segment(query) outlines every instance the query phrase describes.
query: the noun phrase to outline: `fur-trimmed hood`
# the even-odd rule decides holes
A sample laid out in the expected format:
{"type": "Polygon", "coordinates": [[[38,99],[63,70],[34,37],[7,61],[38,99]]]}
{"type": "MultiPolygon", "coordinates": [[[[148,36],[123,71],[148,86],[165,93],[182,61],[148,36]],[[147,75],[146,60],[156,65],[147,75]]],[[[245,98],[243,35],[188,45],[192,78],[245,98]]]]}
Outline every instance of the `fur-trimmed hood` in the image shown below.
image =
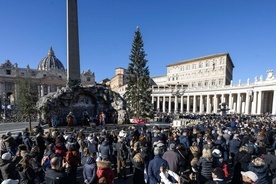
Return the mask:
{"type": "Polygon", "coordinates": [[[111,163],[108,161],[98,161],[97,163],[97,167],[100,168],[104,169],[107,168],[111,168],[111,163]]]}

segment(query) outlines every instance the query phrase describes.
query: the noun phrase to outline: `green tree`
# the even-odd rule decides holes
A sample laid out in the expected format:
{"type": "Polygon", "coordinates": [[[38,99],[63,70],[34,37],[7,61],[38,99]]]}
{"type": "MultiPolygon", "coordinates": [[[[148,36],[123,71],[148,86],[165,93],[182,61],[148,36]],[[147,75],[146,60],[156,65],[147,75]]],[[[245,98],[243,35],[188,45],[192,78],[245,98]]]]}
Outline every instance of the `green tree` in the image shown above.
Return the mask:
{"type": "Polygon", "coordinates": [[[38,100],[38,96],[37,85],[31,78],[21,78],[23,79],[18,79],[16,82],[16,89],[18,92],[17,100],[16,101],[17,109],[17,113],[19,113],[21,115],[26,116],[29,122],[29,129],[31,132],[32,126],[31,127],[32,117],[37,114],[36,104],[38,100]]]}
{"type": "Polygon", "coordinates": [[[152,117],[151,91],[151,82],[150,73],[147,64],[148,60],[144,59],[147,56],[144,50],[144,46],[142,38],[139,27],[137,27],[134,37],[130,57],[129,56],[130,62],[128,68],[127,75],[126,79],[128,84],[126,90],[124,97],[127,103],[127,108],[128,114],[130,118],[141,118],[152,117]]]}

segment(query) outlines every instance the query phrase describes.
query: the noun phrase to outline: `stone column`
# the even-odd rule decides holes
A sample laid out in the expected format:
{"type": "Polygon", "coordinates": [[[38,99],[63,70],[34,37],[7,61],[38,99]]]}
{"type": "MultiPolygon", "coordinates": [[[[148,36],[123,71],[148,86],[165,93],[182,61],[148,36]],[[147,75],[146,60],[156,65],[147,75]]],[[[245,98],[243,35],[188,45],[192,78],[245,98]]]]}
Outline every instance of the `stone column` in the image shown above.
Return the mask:
{"type": "Polygon", "coordinates": [[[210,96],[208,93],[207,98],[206,111],[207,115],[208,114],[212,113],[209,111],[211,111],[210,106],[211,108],[210,101],[210,96]]]}
{"type": "Polygon", "coordinates": [[[248,91],[245,95],[246,95],[245,108],[245,114],[249,114],[250,100],[250,95],[248,91]]]}
{"type": "Polygon", "coordinates": [[[275,115],[276,115],[276,90],[274,90],[273,93],[273,97],[272,110],[272,114],[275,115]]]}
{"type": "Polygon", "coordinates": [[[197,105],[196,102],[196,95],[194,95],[193,100],[193,113],[196,113],[196,109],[197,105]]]}
{"type": "Polygon", "coordinates": [[[233,104],[233,100],[232,93],[229,93],[229,101],[228,99],[229,103],[228,106],[230,110],[232,110],[233,104]]]}
{"type": "Polygon", "coordinates": [[[182,114],[183,112],[183,94],[180,99],[181,99],[180,106],[181,104],[180,111],[182,114]]]}
{"type": "Polygon", "coordinates": [[[162,103],[163,108],[163,112],[165,112],[165,102],[166,98],[167,97],[163,96],[163,105],[162,103]]]}
{"type": "Polygon", "coordinates": [[[44,95],[44,85],[41,85],[41,97],[45,96],[44,95]]]}
{"type": "Polygon", "coordinates": [[[204,95],[200,94],[200,103],[199,101],[200,105],[200,113],[203,113],[203,96],[204,95]]]}
{"type": "Polygon", "coordinates": [[[174,109],[174,113],[176,113],[178,109],[178,105],[177,96],[175,94],[174,99],[174,105],[175,103],[174,109]]]}
{"type": "Polygon", "coordinates": [[[51,91],[51,87],[52,86],[48,85],[48,95],[51,91]]]}
{"type": "Polygon", "coordinates": [[[254,91],[253,94],[253,99],[251,111],[251,114],[256,114],[257,98],[257,91],[254,91]]]}
{"type": "Polygon", "coordinates": [[[237,113],[241,113],[241,95],[239,91],[237,94],[237,113]]]}
{"type": "Polygon", "coordinates": [[[257,114],[261,114],[262,112],[262,102],[263,98],[262,100],[263,94],[263,92],[261,91],[258,92],[258,97],[257,110],[257,114]]]}
{"type": "Polygon", "coordinates": [[[168,113],[171,113],[171,96],[169,96],[168,109],[168,113]]]}
{"type": "Polygon", "coordinates": [[[221,96],[221,103],[224,103],[225,101],[225,95],[223,93],[221,96]]]}
{"type": "Polygon", "coordinates": [[[38,93],[39,99],[41,96],[41,87],[42,86],[38,85],[38,93]]]}
{"type": "Polygon", "coordinates": [[[188,94],[187,96],[187,113],[191,112],[190,111],[190,98],[188,94]]]}
{"type": "Polygon", "coordinates": [[[214,97],[214,113],[217,113],[218,107],[218,103],[217,94],[215,94],[214,97]]]}
{"type": "Polygon", "coordinates": [[[161,97],[157,96],[157,109],[159,113],[160,111],[160,98],[161,97]]]}
{"type": "Polygon", "coordinates": [[[80,66],[79,49],[79,45],[78,24],[78,17],[77,4],[77,0],[67,0],[67,80],[68,84],[66,84],[70,87],[72,86],[79,85],[80,83],[80,66]]]}

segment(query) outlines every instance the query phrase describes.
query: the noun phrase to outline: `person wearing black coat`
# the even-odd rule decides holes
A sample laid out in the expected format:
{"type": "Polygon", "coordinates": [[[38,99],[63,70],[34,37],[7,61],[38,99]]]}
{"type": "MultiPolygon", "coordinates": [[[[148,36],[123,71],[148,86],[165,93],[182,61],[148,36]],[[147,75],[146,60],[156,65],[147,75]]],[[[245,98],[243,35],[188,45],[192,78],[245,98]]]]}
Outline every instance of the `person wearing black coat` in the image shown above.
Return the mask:
{"type": "Polygon", "coordinates": [[[30,133],[28,132],[24,132],[23,135],[23,143],[26,147],[26,149],[29,153],[30,152],[33,145],[33,141],[32,140],[30,137],[30,133]]]}
{"type": "Polygon", "coordinates": [[[22,167],[19,172],[20,180],[20,184],[35,184],[35,182],[36,174],[34,169],[32,165],[33,160],[31,156],[27,154],[20,162],[19,165],[20,163],[22,167]]]}
{"type": "Polygon", "coordinates": [[[114,144],[114,151],[113,149],[115,156],[116,154],[117,164],[117,170],[118,178],[122,178],[120,177],[126,178],[126,161],[128,153],[128,150],[126,145],[125,138],[121,137],[118,140],[118,142],[114,144]]]}
{"type": "Polygon", "coordinates": [[[51,159],[51,169],[49,169],[46,171],[45,178],[46,184],[71,184],[71,183],[68,178],[68,176],[65,172],[64,166],[65,167],[66,167],[66,163],[62,163],[62,161],[59,157],[55,157],[51,159]]]}
{"type": "Polygon", "coordinates": [[[247,167],[249,163],[250,163],[252,159],[251,160],[251,155],[252,154],[248,153],[248,147],[244,146],[242,146],[239,150],[239,152],[235,155],[234,162],[235,160],[235,165],[239,163],[240,163],[241,169],[241,171],[247,171],[247,167]]]}
{"type": "Polygon", "coordinates": [[[0,159],[0,172],[2,176],[3,180],[10,179],[18,179],[18,176],[16,171],[15,173],[16,167],[16,163],[13,162],[11,156],[12,155],[8,152],[6,153],[4,153],[0,159]]]}
{"type": "Polygon", "coordinates": [[[199,170],[199,179],[200,183],[204,183],[212,179],[213,161],[211,150],[212,149],[204,148],[202,152],[202,156],[200,158],[197,163],[197,166],[199,170]]]}
{"type": "Polygon", "coordinates": [[[257,175],[258,179],[255,183],[256,184],[266,184],[271,183],[269,176],[269,166],[265,163],[263,159],[259,157],[258,157],[253,160],[252,161],[248,166],[248,170],[253,172],[257,175]]]}
{"type": "Polygon", "coordinates": [[[145,167],[144,160],[143,156],[140,151],[140,147],[138,145],[134,147],[134,150],[130,158],[131,161],[134,167],[133,182],[133,184],[145,184],[144,177],[144,169],[145,167]]]}
{"type": "Polygon", "coordinates": [[[239,134],[235,134],[232,140],[230,140],[229,145],[229,152],[232,159],[231,158],[232,162],[232,168],[234,165],[234,160],[235,156],[239,151],[240,146],[241,148],[241,142],[239,138],[239,134]]]}

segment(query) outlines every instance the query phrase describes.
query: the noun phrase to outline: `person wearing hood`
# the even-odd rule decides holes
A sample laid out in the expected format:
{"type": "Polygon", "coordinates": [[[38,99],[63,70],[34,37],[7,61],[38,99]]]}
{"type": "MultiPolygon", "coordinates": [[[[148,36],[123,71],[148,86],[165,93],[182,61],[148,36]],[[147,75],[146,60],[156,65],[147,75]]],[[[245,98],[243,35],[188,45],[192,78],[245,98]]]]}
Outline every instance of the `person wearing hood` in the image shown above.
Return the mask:
{"type": "Polygon", "coordinates": [[[109,145],[108,138],[105,138],[103,142],[102,143],[99,148],[99,152],[102,158],[105,158],[110,159],[111,157],[111,146],[109,145]]]}
{"type": "Polygon", "coordinates": [[[8,152],[3,154],[2,155],[0,161],[0,169],[2,176],[4,180],[9,179],[18,179],[18,176],[16,171],[15,173],[16,167],[16,162],[15,164],[12,160],[12,155],[8,152]]]}
{"type": "Polygon", "coordinates": [[[115,175],[112,169],[111,164],[111,163],[107,158],[103,157],[103,159],[98,161],[97,162],[97,171],[96,173],[99,180],[98,181],[99,184],[102,183],[109,184],[113,184],[113,183],[115,176],[115,175]]]}
{"type": "Polygon", "coordinates": [[[156,184],[161,182],[160,169],[161,165],[162,166],[165,168],[169,168],[168,162],[164,159],[162,157],[162,152],[163,146],[155,146],[154,149],[154,155],[155,155],[153,159],[149,162],[148,171],[148,175],[149,179],[148,184],[156,184]]]}
{"type": "Polygon", "coordinates": [[[97,173],[96,175],[97,169],[97,165],[95,160],[96,154],[97,153],[92,153],[92,156],[88,157],[84,166],[83,167],[83,173],[84,183],[87,184],[97,184],[97,173]]]}
{"type": "Polygon", "coordinates": [[[251,163],[249,163],[248,168],[248,170],[253,172],[257,175],[258,179],[256,180],[255,184],[266,184],[270,183],[269,180],[268,173],[269,175],[269,166],[265,163],[263,159],[259,157],[258,157],[254,159],[253,159],[251,163]]]}

